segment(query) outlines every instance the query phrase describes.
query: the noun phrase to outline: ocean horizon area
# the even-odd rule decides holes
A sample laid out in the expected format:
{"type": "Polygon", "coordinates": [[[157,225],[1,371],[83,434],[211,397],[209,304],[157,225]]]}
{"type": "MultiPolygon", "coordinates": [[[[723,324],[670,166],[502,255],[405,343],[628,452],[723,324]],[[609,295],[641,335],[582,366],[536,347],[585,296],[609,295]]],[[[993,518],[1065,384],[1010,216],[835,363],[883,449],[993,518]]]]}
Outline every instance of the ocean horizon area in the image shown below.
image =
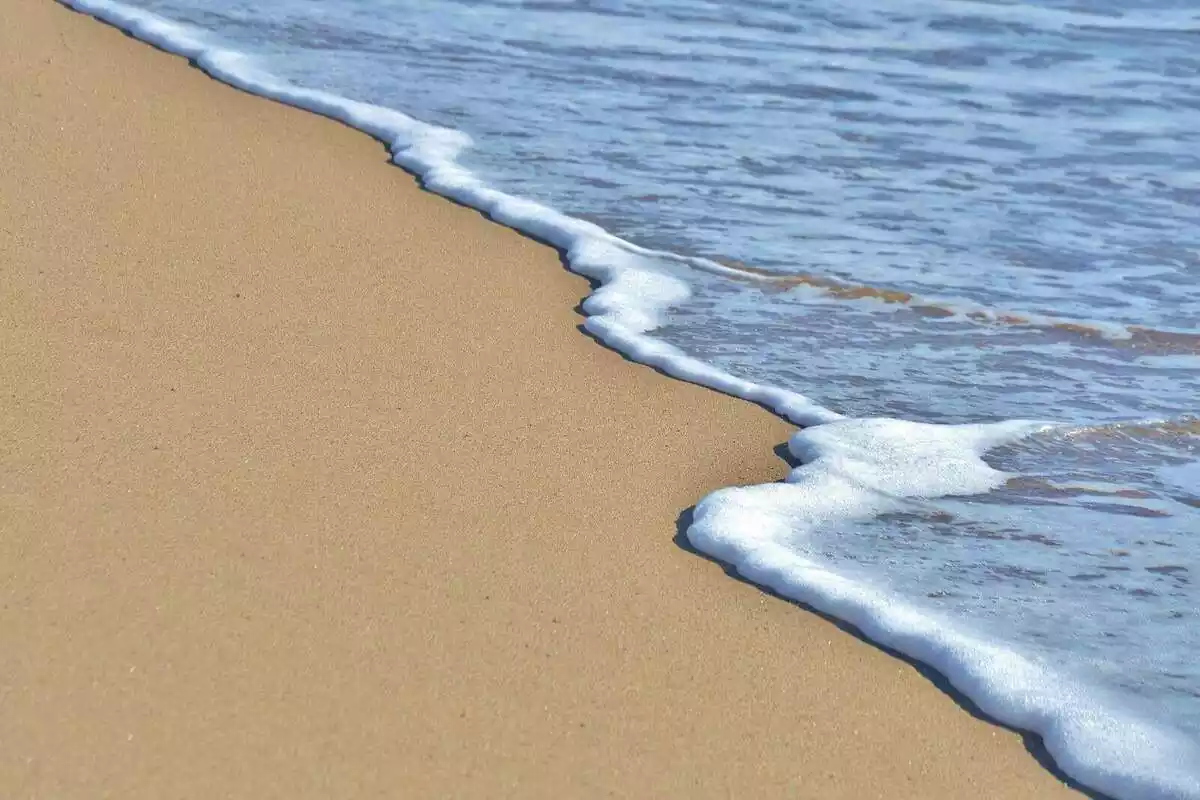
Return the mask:
{"type": "Polygon", "coordinates": [[[942,0],[911,7],[704,0],[398,3],[20,0],[3,14],[10,154],[4,251],[13,267],[4,374],[11,389],[5,493],[14,634],[7,644],[18,746],[0,776],[12,791],[70,796],[365,796],[386,785],[406,796],[678,795],[1200,798],[1200,593],[1200,213],[1200,58],[1190,51],[1200,15],[1170,0],[1099,6],[942,0]]]}

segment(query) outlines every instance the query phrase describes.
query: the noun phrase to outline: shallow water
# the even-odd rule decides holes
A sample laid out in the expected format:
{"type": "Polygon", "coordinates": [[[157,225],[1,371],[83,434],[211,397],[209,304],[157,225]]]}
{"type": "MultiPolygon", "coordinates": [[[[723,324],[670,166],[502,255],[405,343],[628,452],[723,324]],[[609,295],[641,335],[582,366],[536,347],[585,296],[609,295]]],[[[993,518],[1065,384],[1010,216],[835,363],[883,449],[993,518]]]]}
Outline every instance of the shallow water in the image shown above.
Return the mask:
{"type": "MultiPolygon", "coordinates": [[[[470,134],[477,145],[456,158],[489,185],[590,221],[633,243],[724,264],[674,260],[666,269],[689,287],[653,335],[735,376],[801,393],[842,414],[948,424],[1028,419],[1062,423],[991,450],[987,461],[1007,475],[959,489],[879,488],[855,472],[845,498],[864,514],[786,513],[788,550],[959,630],[1019,654],[1121,715],[1200,742],[1200,589],[1200,275],[1200,14],[1181,2],[1009,3],[951,1],[858,3],[706,0],[508,2],[137,0],[131,4],[208,32],[273,74],[300,85],[391,108],[470,134]]],[[[909,449],[928,444],[919,431],[873,428],[883,451],[894,434],[909,449]]],[[[1153,759],[1133,741],[1117,749],[1133,770],[1153,759]]],[[[1184,796],[1200,784],[1199,763],[1179,766],[1197,781],[1155,796],[1184,796]]]]}

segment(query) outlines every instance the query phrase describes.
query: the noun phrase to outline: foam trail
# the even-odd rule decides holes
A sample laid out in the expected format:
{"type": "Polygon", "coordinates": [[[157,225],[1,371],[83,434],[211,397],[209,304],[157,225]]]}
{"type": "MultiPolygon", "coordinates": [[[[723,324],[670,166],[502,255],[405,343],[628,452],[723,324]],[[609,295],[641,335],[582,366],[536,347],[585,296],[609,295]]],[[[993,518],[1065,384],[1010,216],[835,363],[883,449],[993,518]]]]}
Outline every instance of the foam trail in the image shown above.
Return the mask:
{"type": "MultiPolygon", "coordinates": [[[[211,76],[243,90],[340,120],[386,143],[394,163],[418,175],[427,189],[477,209],[496,220],[563,250],[571,269],[599,284],[583,304],[586,330],[610,347],[676,377],[765,405],[800,426],[812,426],[790,439],[791,452],[808,463],[792,471],[786,483],[718,490],[698,504],[688,537],[700,550],[734,565],[744,577],[853,623],[870,637],[937,668],[986,711],[1007,724],[1039,733],[1061,767],[1085,784],[1120,797],[1159,798],[1200,797],[1200,756],[1200,748],[1113,711],[1114,705],[1021,656],[965,632],[922,610],[898,604],[882,591],[838,575],[803,554],[803,535],[821,525],[879,514],[906,497],[929,497],[987,492],[1004,478],[979,458],[989,448],[1045,427],[1020,421],[993,425],[937,426],[891,420],[850,420],[796,393],[734,377],[649,336],[671,308],[687,300],[691,289],[678,273],[694,260],[633,245],[590,223],[490,188],[456,161],[472,141],[463,133],[422,123],[397,111],[291,85],[257,69],[246,56],[210,44],[200,34],[144,11],[106,0],[59,0],[161,48],[186,57],[211,76]]],[[[709,269],[729,269],[706,260],[709,269]]]]}

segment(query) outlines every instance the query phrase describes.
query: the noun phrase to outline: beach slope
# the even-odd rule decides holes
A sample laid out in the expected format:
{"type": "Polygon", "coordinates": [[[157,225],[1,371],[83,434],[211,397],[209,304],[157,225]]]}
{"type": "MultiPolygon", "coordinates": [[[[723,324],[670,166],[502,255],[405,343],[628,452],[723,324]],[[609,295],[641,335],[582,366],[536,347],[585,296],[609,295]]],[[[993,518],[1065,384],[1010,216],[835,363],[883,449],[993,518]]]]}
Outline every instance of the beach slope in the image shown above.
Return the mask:
{"type": "Polygon", "coordinates": [[[419,189],[372,140],[333,122],[224,87],[184,63],[47,0],[5,0],[0,6],[0,437],[0,794],[6,797],[235,798],[713,796],[855,798],[1051,797],[1070,793],[1027,752],[1020,736],[975,718],[915,670],[816,616],[737,581],[675,542],[680,515],[716,486],[778,479],[786,467],[772,455],[790,428],[763,410],[633,365],[579,333],[576,305],[589,288],[551,250],[419,189]]]}

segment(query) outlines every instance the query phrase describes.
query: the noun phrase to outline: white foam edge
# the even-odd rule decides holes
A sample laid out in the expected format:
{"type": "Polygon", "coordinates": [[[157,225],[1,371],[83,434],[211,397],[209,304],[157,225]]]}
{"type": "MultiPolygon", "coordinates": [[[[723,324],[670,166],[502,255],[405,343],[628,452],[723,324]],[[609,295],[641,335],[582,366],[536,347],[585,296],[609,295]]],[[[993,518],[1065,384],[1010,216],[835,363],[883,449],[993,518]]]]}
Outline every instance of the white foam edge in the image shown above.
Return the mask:
{"type": "Polygon", "coordinates": [[[582,303],[586,330],[612,349],[675,377],[763,405],[803,427],[788,443],[794,455],[809,462],[791,472],[785,483],[720,489],[697,504],[688,536],[696,548],[733,566],[744,578],[852,624],[870,638],[933,667],[988,714],[1009,725],[1040,734],[1059,767],[1086,785],[1117,796],[1152,800],[1200,796],[1200,777],[1186,774],[1172,758],[1191,758],[1195,749],[1135,719],[1123,717],[1019,655],[961,631],[925,611],[901,605],[880,590],[844,578],[785,546],[820,519],[855,519],[885,510],[885,498],[969,494],[994,488],[999,475],[980,458],[987,449],[1045,427],[1024,421],[984,425],[940,426],[889,420],[849,420],[797,393],[740,379],[646,335],[661,325],[670,309],[690,297],[689,285],[662,266],[680,261],[714,272],[742,273],[717,263],[639,247],[589,223],[487,186],[456,160],[473,143],[465,133],[423,123],[400,112],[287,83],[257,68],[247,55],[216,46],[191,28],[112,0],[58,0],[64,5],[102,20],[143,41],[186,58],[213,78],[248,92],[336,119],[385,143],[394,163],[419,177],[426,189],[485,213],[494,220],[561,249],[570,268],[599,285],[582,303]],[[840,501],[811,490],[829,480],[840,501]],[[1129,750],[1114,743],[1132,740],[1141,757],[1130,763],[1129,750]]]}
{"type": "Polygon", "coordinates": [[[734,567],[743,578],[854,626],[868,638],[934,668],[987,715],[1015,728],[1038,733],[1057,766],[1082,784],[1115,797],[1160,800],[1200,797],[1200,746],[1176,732],[1157,727],[1125,711],[1121,702],[1098,688],[1069,679],[1052,666],[985,639],[931,610],[899,601],[885,586],[849,578],[805,548],[805,535],[825,525],[869,518],[904,506],[903,500],[983,493],[1002,484],[1010,475],[993,469],[981,458],[989,449],[1056,426],[1020,421],[978,425],[942,426],[888,419],[848,419],[797,431],[788,447],[801,464],[790,472],[784,483],[720,489],[698,503],[686,536],[697,549],[734,567]]]}

